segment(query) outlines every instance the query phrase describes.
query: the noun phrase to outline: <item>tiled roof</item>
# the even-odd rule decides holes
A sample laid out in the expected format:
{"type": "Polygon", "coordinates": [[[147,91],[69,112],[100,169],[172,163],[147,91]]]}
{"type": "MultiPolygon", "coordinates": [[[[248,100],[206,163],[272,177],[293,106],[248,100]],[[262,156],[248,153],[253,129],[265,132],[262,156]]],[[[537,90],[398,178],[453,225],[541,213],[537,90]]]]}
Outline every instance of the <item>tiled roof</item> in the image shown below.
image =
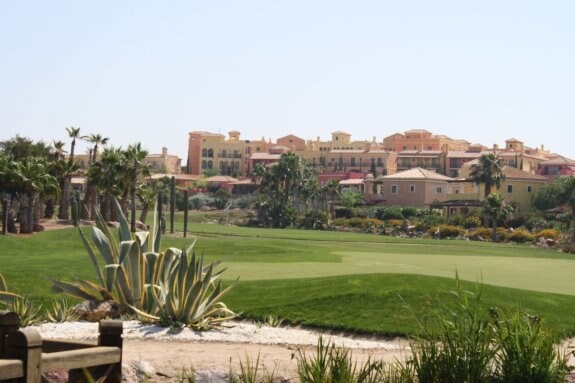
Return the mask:
{"type": "Polygon", "coordinates": [[[409,179],[434,180],[449,181],[453,181],[454,179],[435,172],[431,171],[418,167],[403,171],[395,174],[382,177],[381,178],[385,180],[394,180],[409,179]]]}
{"type": "Polygon", "coordinates": [[[345,179],[347,180],[342,180],[338,183],[341,185],[360,185],[364,183],[364,180],[362,179],[345,179]]]}
{"type": "Polygon", "coordinates": [[[546,177],[541,176],[533,174],[529,172],[513,167],[508,166],[504,166],[502,170],[504,175],[505,175],[506,179],[516,179],[535,180],[546,181],[546,177]]]}
{"type": "Polygon", "coordinates": [[[412,129],[404,132],[407,133],[432,133],[424,129],[412,129]]]}
{"type": "Polygon", "coordinates": [[[253,153],[250,157],[250,159],[255,160],[278,160],[281,158],[281,154],[275,154],[265,153],[261,152],[263,153],[253,153]]]}
{"type": "Polygon", "coordinates": [[[341,150],[331,150],[330,153],[339,153],[343,154],[347,153],[352,154],[357,154],[366,153],[366,150],[357,150],[349,149],[351,150],[345,149],[341,150]]]}
{"type": "Polygon", "coordinates": [[[549,165],[553,166],[554,165],[562,165],[575,166],[575,161],[572,160],[562,156],[560,156],[556,158],[541,162],[541,165],[549,165]]]}
{"type": "Polygon", "coordinates": [[[237,182],[238,180],[238,179],[228,176],[223,176],[219,175],[217,176],[210,177],[206,179],[205,180],[205,181],[210,182],[237,182]]]}

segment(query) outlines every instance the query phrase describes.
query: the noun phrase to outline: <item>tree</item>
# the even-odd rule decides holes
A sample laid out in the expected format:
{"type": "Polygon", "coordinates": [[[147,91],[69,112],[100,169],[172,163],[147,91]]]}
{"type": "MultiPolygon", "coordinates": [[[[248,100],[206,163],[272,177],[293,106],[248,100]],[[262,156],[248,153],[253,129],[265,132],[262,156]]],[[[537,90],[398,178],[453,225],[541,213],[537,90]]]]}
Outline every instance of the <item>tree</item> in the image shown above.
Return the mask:
{"type": "Polygon", "coordinates": [[[503,197],[498,193],[492,193],[485,198],[483,208],[484,213],[489,217],[492,223],[492,241],[496,243],[497,235],[497,225],[498,219],[510,213],[512,210],[511,206],[507,204],[503,197]]]}
{"type": "Polygon", "coordinates": [[[335,217],[335,209],[336,199],[340,196],[341,190],[341,186],[338,179],[332,179],[323,187],[322,191],[326,198],[326,206],[329,200],[329,208],[329,212],[332,219],[335,217]]]}
{"type": "Polygon", "coordinates": [[[33,157],[19,162],[15,162],[13,173],[16,188],[21,194],[21,203],[19,213],[20,229],[20,233],[32,233],[34,230],[34,211],[40,195],[59,194],[59,185],[57,179],[50,174],[49,165],[45,159],[33,157]]]}
{"type": "Polygon", "coordinates": [[[10,155],[14,161],[18,161],[33,157],[48,159],[50,156],[50,147],[42,141],[34,142],[32,140],[16,135],[14,138],[0,142],[0,152],[10,155]]]}
{"type": "Polygon", "coordinates": [[[340,192],[341,201],[342,205],[349,209],[350,209],[360,204],[364,201],[364,197],[363,193],[356,191],[350,191],[340,192]]]}
{"type": "Polygon", "coordinates": [[[571,243],[575,243],[575,176],[563,178],[560,182],[561,182],[561,188],[558,195],[558,200],[560,204],[568,206],[570,208],[572,216],[572,226],[571,243]]]}
{"type": "Polygon", "coordinates": [[[76,144],[76,140],[82,138],[80,135],[80,128],[68,127],[70,128],[65,128],[68,133],[68,137],[72,139],[71,143],[71,147],[69,161],[73,163],[74,162],[75,148],[76,144]]]}
{"type": "MultiPolygon", "coordinates": [[[[83,206],[80,213],[80,217],[83,219],[95,219],[95,208],[97,197],[97,187],[88,176],[88,180],[87,189],[82,204],[83,206]]],[[[89,134],[91,135],[81,137],[86,141],[95,144],[91,150],[90,165],[95,164],[98,157],[98,153],[99,145],[105,145],[108,141],[110,139],[99,134],[89,134]]]]}
{"type": "Polygon", "coordinates": [[[499,188],[505,177],[502,170],[503,167],[501,158],[492,153],[486,155],[482,155],[478,160],[479,162],[471,166],[470,176],[476,184],[485,184],[484,197],[487,198],[491,193],[493,187],[499,188]]]}
{"type": "Polygon", "coordinates": [[[377,175],[377,170],[374,157],[373,159],[372,157],[371,162],[371,169],[370,167],[371,174],[375,177],[373,178],[377,178],[378,174],[377,175]]]}
{"type": "Polygon", "coordinates": [[[121,204],[124,212],[126,212],[128,196],[131,200],[131,228],[132,232],[136,232],[136,222],[135,218],[136,210],[136,200],[137,180],[140,175],[149,177],[150,173],[149,166],[143,161],[148,154],[148,151],[142,149],[140,142],[133,145],[129,145],[127,149],[122,155],[124,172],[126,181],[124,190],[122,194],[121,204]]]}

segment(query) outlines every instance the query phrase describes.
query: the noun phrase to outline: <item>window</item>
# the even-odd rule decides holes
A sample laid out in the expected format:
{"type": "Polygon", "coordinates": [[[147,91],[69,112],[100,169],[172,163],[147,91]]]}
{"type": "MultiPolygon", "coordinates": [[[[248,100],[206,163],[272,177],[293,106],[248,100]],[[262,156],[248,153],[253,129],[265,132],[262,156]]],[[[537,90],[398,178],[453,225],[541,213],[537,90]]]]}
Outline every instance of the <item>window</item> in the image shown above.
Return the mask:
{"type": "Polygon", "coordinates": [[[529,185],[527,187],[527,192],[530,193],[532,192],[532,187],[533,186],[529,185]]]}
{"type": "Polygon", "coordinates": [[[442,194],[442,187],[437,187],[436,189],[436,193],[438,194],[442,194]]]}
{"type": "Polygon", "coordinates": [[[513,191],[513,185],[507,185],[507,193],[511,194],[513,191]]]}
{"type": "Polygon", "coordinates": [[[207,167],[207,161],[203,160],[202,163],[202,169],[206,169],[207,167]]]}
{"type": "Polygon", "coordinates": [[[411,193],[415,192],[415,185],[410,185],[409,189],[411,193]]]}
{"type": "Polygon", "coordinates": [[[396,185],[391,185],[391,193],[393,194],[397,194],[398,192],[398,186],[396,185]]]}
{"type": "Polygon", "coordinates": [[[350,161],[350,166],[356,166],[356,160],[353,156],[350,161]]]}
{"type": "Polygon", "coordinates": [[[430,146],[432,145],[428,146],[427,150],[428,148],[428,150],[432,150],[432,146],[430,146]]]}
{"type": "Polygon", "coordinates": [[[213,158],[214,157],[214,153],[213,149],[208,149],[207,153],[207,157],[213,158]]]}
{"type": "Polygon", "coordinates": [[[212,169],[213,167],[213,161],[209,160],[208,163],[208,169],[212,169]]]}
{"type": "Polygon", "coordinates": [[[207,153],[207,149],[203,149],[202,152],[202,157],[206,157],[208,156],[207,153]]]}
{"type": "Polygon", "coordinates": [[[383,159],[382,158],[378,158],[377,161],[377,165],[378,167],[382,167],[384,166],[383,161],[383,159]]]}
{"type": "Polygon", "coordinates": [[[407,150],[407,146],[403,146],[403,149],[401,150],[407,150]]]}
{"type": "Polygon", "coordinates": [[[227,152],[224,148],[224,150],[222,150],[222,152],[221,156],[224,158],[228,157],[227,156],[227,152]]]}

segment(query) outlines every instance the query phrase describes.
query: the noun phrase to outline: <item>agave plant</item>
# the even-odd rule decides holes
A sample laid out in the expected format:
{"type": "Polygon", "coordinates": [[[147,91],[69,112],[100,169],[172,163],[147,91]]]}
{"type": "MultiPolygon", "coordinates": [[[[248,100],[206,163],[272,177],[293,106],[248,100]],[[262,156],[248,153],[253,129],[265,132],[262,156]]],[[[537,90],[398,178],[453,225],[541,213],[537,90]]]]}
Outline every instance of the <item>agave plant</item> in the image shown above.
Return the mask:
{"type": "Polygon", "coordinates": [[[1,273],[0,275],[0,308],[4,308],[15,313],[19,316],[21,326],[24,327],[37,323],[40,319],[40,315],[41,306],[35,308],[30,300],[23,296],[8,291],[8,287],[5,279],[1,273]]]}
{"type": "Polygon", "coordinates": [[[0,307],[6,308],[16,299],[22,297],[17,294],[8,291],[8,287],[5,279],[1,273],[0,275],[0,307]]]}
{"type": "Polygon", "coordinates": [[[59,323],[77,320],[79,316],[72,306],[69,305],[66,299],[60,300],[53,300],[51,308],[46,309],[46,314],[47,318],[50,322],[59,323]]]}
{"type": "Polygon", "coordinates": [[[203,257],[196,258],[193,248],[194,244],[183,251],[172,247],[160,253],[161,237],[161,229],[157,223],[157,214],[154,215],[154,228],[151,232],[145,231],[132,234],[117,199],[115,205],[119,221],[118,237],[113,233],[98,212],[91,243],[83,230],[79,228],[80,235],[97,274],[98,283],[84,280],[78,280],[71,282],[52,280],[55,291],[90,300],[110,299],[116,301],[127,313],[136,314],[143,319],[169,324],[180,323],[197,328],[205,328],[236,316],[219,300],[233,285],[223,289],[218,279],[224,270],[214,271],[219,262],[213,262],[204,267],[203,257]]]}

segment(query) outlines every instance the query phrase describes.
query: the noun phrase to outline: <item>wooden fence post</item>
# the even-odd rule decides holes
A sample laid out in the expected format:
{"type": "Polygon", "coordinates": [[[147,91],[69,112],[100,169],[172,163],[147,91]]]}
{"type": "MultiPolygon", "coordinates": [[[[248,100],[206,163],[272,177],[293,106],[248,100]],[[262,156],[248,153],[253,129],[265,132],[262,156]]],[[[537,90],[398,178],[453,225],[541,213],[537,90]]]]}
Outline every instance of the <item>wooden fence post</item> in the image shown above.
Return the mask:
{"type": "Polygon", "coordinates": [[[186,237],[187,235],[188,224],[189,204],[189,193],[187,189],[184,192],[184,235],[182,236],[186,237]]]}
{"type": "MultiPolygon", "coordinates": [[[[99,332],[98,345],[103,346],[118,347],[122,351],[123,343],[122,335],[123,331],[123,322],[119,320],[101,320],[99,323],[99,332]]],[[[122,377],[122,360],[120,357],[120,361],[116,364],[114,366],[106,381],[109,383],[121,383],[122,377]]]]}
{"type": "Polygon", "coordinates": [[[22,381],[25,383],[41,383],[42,338],[37,331],[29,329],[24,329],[10,332],[5,339],[6,344],[7,358],[12,359],[18,359],[24,362],[24,378],[22,381]]]}

